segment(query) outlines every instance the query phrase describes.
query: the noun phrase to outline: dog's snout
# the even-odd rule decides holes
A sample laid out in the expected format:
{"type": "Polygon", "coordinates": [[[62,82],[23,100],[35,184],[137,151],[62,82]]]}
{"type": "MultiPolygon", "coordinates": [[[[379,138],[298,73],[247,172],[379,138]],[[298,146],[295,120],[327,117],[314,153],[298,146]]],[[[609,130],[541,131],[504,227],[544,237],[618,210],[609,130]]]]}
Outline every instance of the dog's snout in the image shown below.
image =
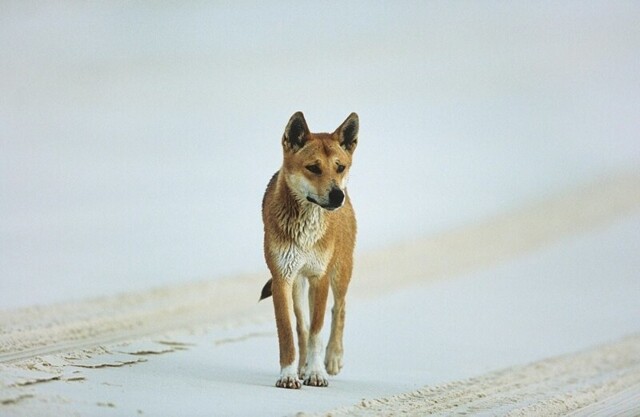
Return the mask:
{"type": "Polygon", "coordinates": [[[329,202],[331,207],[336,207],[334,208],[340,207],[343,203],[345,196],[343,191],[338,188],[334,188],[330,191],[329,196],[329,202]]]}

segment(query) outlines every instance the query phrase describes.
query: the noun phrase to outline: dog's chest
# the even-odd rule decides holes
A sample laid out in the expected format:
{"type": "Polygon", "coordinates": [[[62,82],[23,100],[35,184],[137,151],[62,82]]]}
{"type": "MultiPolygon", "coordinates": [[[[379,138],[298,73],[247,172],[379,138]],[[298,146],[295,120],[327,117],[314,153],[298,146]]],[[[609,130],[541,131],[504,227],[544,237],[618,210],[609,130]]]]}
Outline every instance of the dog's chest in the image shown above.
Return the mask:
{"type": "Polygon", "coordinates": [[[297,216],[286,216],[283,220],[283,227],[286,233],[292,241],[295,244],[304,250],[310,250],[324,235],[326,231],[326,220],[320,208],[313,206],[309,206],[300,211],[297,216]]]}
{"type": "Polygon", "coordinates": [[[296,245],[290,245],[280,252],[277,258],[278,262],[278,266],[283,276],[289,279],[295,279],[299,274],[309,278],[314,278],[322,276],[327,269],[329,254],[323,251],[311,250],[305,250],[296,245]]]}
{"type": "Polygon", "coordinates": [[[289,219],[285,223],[285,230],[291,240],[285,247],[280,247],[277,256],[279,268],[284,276],[293,278],[299,274],[309,277],[317,277],[322,276],[325,272],[327,267],[329,255],[326,250],[319,248],[317,244],[322,238],[326,231],[326,223],[319,208],[317,209],[313,209],[300,213],[301,215],[294,219],[289,219]]]}

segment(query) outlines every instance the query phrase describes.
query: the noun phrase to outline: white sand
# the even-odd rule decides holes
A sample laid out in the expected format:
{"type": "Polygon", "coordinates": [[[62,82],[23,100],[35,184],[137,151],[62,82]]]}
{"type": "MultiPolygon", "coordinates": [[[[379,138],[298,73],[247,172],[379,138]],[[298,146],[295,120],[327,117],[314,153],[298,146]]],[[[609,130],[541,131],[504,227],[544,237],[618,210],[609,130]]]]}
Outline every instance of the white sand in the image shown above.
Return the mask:
{"type": "Polygon", "coordinates": [[[469,379],[433,386],[387,398],[364,400],[357,405],[341,408],[321,415],[342,416],[420,415],[482,415],[523,416],[540,415],[549,416],[580,415],[636,415],[640,410],[640,334],[619,341],[583,352],[547,359],[523,366],[517,366],[469,379]]]}
{"type": "Polygon", "coordinates": [[[487,394],[483,384],[497,384],[499,391],[464,406],[491,414],[560,405],[578,414],[619,412],[636,413],[635,356],[624,354],[638,332],[639,175],[613,175],[640,166],[640,71],[637,3],[451,3],[447,2],[314,4],[256,2],[183,4],[41,3],[24,1],[2,4],[0,26],[0,416],[289,415],[299,412],[396,412],[407,397],[416,396],[413,412],[425,414],[434,394],[453,386],[487,394]],[[349,300],[346,369],[324,390],[281,391],[272,387],[278,370],[271,305],[255,303],[266,273],[214,280],[263,269],[259,207],[265,183],[281,161],[278,140],[288,116],[302,109],[314,130],[330,130],[351,111],[360,112],[362,135],[349,185],[360,222],[357,269],[349,300]],[[554,372],[556,364],[582,381],[577,385],[554,372]],[[581,369],[593,370],[593,378],[582,378],[581,369]]]}
{"type": "Polygon", "coordinates": [[[257,277],[190,285],[69,304],[2,313],[2,360],[19,378],[21,369],[52,374],[57,381],[44,383],[4,379],[2,415],[31,416],[56,414],[99,415],[177,415],[290,415],[299,412],[325,412],[370,415],[405,412],[411,414],[471,412],[528,414],[534,410],[563,413],[588,407],[609,410],[637,410],[638,337],[620,338],[640,332],[637,306],[640,233],[640,183],[634,175],[614,178],[498,217],[474,227],[393,249],[398,256],[390,259],[377,255],[360,260],[351,294],[346,341],[346,367],[342,374],[332,379],[328,389],[279,390],[273,387],[277,370],[277,346],[269,303],[255,304],[261,281],[257,277]],[[138,342],[121,345],[126,338],[138,342]]]}
{"type": "Polygon", "coordinates": [[[245,1],[228,5],[216,2],[180,4],[48,3],[25,1],[3,2],[0,27],[0,310],[77,300],[262,270],[260,201],[267,181],[281,162],[280,136],[291,113],[302,109],[313,130],[330,131],[353,110],[361,115],[361,138],[348,188],[360,223],[357,250],[367,251],[461,227],[624,169],[640,166],[640,120],[635,109],[640,108],[640,43],[640,2],[605,2],[491,3],[461,4],[446,2],[373,3],[361,0],[337,4],[245,1]]]}

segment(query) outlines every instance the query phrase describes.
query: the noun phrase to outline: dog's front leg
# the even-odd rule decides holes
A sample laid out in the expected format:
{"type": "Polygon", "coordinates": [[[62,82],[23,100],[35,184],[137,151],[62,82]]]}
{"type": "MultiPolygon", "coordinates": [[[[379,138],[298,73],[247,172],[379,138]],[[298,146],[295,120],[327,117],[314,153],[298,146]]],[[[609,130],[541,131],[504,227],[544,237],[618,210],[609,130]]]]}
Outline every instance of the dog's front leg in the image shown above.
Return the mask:
{"type": "Polygon", "coordinates": [[[328,379],[323,364],[322,356],[323,352],[323,343],[321,335],[321,331],[323,326],[326,306],[328,296],[329,278],[325,276],[323,277],[315,278],[310,281],[309,296],[309,300],[311,320],[306,366],[305,367],[304,384],[313,386],[324,387],[328,386],[328,379]]]}
{"type": "Polygon", "coordinates": [[[277,327],[279,346],[281,372],[280,377],[276,383],[276,387],[297,389],[301,387],[295,362],[296,356],[291,319],[293,312],[292,282],[282,277],[274,277],[272,283],[272,290],[274,307],[277,327]]]}
{"type": "Polygon", "coordinates": [[[308,325],[309,307],[307,286],[307,278],[300,276],[293,284],[293,302],[296,320],[296,327],[298,339],[298,375],[300,379],[303,379],[307,358],[307,346],[309,335],[309,323],[308,325]]]}

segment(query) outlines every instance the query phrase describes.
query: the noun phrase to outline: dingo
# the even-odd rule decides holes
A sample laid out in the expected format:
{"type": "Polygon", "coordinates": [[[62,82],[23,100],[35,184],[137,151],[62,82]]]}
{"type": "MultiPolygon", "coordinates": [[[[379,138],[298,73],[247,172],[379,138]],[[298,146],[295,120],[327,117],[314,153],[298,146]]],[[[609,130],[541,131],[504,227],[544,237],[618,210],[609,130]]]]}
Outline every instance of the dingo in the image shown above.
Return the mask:
{"type": "Polygon", "coordinates": [[[346,189],[348,175],[357,142],[359,123],[358,115],[354,112],[332,133],[311,133],[301,112],[297,112],[289,120],[282,139],[283,165],[269,181],[262,203],[262,212],[264,227],[264,255],[272,277],[263,288],[261,300],[273,294],[273,300],[278,334],[281,372],[275,386],[283,388],[301,388],[301,378],[305,385],[328,387],[327,373],[335,376],[343,366],[343,332],[345,316],[345,297],[352,272],[352,263],[356,231],[356,220],[346,189]],[[334,299],[330,335],[323,364],[322,355],[323,345],[320,334],[323,324],[330,285],[334,299]],[[297,367],[292,325],[292,314],[296,317],[299,354],[297,367]]]}

